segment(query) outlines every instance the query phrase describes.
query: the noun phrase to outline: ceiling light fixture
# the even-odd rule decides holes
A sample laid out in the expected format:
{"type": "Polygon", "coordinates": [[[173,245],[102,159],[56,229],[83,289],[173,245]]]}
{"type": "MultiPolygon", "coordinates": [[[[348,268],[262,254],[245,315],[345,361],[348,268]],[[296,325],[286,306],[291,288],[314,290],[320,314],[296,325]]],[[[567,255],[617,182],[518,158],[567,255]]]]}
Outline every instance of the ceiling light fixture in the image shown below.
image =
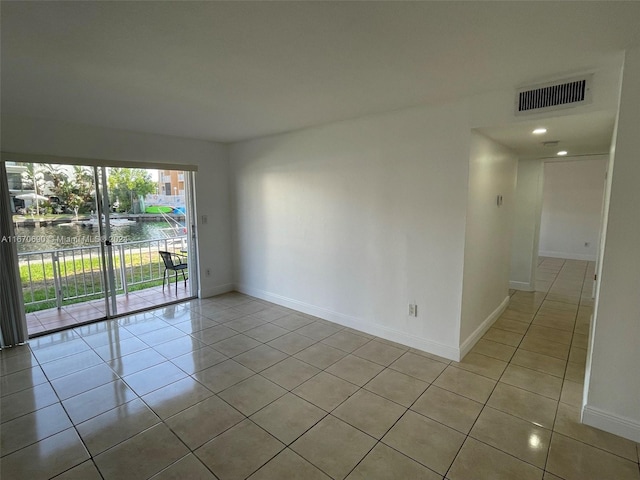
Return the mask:
{"type": "Polygon", "coordinates": [[[564,150],[557,152],[557,155],[560,156],[566,156],[568,152],[564,150]]]}
{"type": "Polygon", "coordinates": [[[540,135],[546,133],[547,131],[547,129],[545,128],[535,128],[532,133],[536,135],[540,135]]]}

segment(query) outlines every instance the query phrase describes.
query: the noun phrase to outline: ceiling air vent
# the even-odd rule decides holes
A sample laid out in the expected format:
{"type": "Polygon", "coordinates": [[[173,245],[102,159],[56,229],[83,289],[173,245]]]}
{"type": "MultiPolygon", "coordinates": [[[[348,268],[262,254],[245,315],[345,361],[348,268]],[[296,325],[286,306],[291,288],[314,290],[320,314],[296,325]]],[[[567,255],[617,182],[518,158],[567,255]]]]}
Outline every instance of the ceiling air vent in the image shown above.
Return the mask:
{"type": "Polygon", "coordinates": [[[518,90],[516,97],[516,115],[524,115],[572,107],[591,103],[591,86],[593,74],[549,83],[525,87],[518,90]]]}

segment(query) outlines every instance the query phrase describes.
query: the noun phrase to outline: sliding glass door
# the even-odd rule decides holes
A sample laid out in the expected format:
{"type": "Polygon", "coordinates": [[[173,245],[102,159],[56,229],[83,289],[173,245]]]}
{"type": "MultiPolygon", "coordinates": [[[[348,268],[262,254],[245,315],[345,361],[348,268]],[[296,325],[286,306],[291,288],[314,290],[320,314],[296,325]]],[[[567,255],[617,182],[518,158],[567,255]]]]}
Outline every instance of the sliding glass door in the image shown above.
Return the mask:
{"type": "Polygon", "coordinates": [[[11,214],[15,228],[20,276],[30,336],[97,320],[110,318],[193,297],[198,288],[195,283],[197,267],[193,215],[192,173],[172,170],[15,162],[6,161],[7,178],[11,199],[11,214]]]}

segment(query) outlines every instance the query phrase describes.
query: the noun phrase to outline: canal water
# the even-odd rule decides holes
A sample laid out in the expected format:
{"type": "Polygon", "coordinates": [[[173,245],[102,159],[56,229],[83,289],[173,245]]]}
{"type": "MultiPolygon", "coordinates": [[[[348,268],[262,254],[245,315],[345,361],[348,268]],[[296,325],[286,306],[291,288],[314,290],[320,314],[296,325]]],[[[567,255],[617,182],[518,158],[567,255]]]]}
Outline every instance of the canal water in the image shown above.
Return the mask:
{"type": "MultiPolygon", "coordinates": [[[[19,226],[15,230],[18,253],[25,252],[46,251],[85,246],[98,245],[100,240],[97,227],[83,227],[78,224],[63,224],[32,227],[19,226]]],[[[112,226],[111,230],[113,243],[125,243],[146,240],[162,239],[171,234],[171,226],[166,222],[154,222],[144,221],[124,225],[112,226]]],[[[184,222],[180,223],[184,228],[184,222]]]]}

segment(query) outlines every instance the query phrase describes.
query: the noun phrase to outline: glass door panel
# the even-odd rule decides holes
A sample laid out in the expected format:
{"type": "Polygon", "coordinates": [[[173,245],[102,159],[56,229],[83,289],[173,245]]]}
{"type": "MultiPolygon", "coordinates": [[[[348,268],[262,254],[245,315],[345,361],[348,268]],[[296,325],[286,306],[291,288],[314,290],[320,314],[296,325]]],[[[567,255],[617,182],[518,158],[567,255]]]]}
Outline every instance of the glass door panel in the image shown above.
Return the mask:
{"type": "Polygon", "coordinates": [[[109,314],[105,306],[106,291],[103,274],[104,264],[100,248],[100,240],[96,227],[97,191],[93,167],[30,163],[6,162],[10,190],[12,215],[15,227],[20,275],[30,335],[72,326],[90,320],[106,318],[109,314]]]}
{"type": "Polygon", "coordinates": [[[191,217],[193,210],[190,202],[191,190],[188,172],[169,170],[154,170],[138,168],[108,168],[107,173],[110,207],[111,246],[113,258],[116,289],[118,293],[117,308],[119,315],[174,302],[194,296],[196,275],[190,275],[195,269],[195,251],[190,240],[192,229],[191,217]]]}

